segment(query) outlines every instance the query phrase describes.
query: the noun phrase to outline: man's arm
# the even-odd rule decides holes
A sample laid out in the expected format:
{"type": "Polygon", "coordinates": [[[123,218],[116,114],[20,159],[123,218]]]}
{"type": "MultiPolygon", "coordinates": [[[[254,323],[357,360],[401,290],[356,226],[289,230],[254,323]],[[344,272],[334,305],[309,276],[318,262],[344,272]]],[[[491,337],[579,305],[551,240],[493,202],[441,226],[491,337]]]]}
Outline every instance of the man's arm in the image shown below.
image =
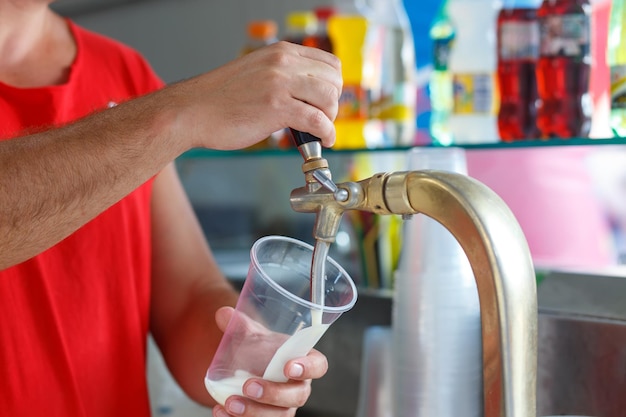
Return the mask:
{"type": "Polygon", "coordinates": [[[184,151],[184,144],[163,134],[175,116],[173,112],[154,109],[150,100],[142,99],[126,103],[68,126],[20,138],[0,141],[0,241],[0,270],[31,257],[60,241],[153,176],[169,162],[184,151]]]}
{"type": "Polygon", "coordinates": [[[194,399],[205,404],[213,404],[203,384],[204,375],[222,335],[216,324],[215,313],[221,306],[234,306],[239,294],[223,276],[213,256],[172,164],[159,174],[154,183],[152,201],[152,248],[151,331],[171,372],[183,389],[194,399]]]}
{"type": "Polygon", "coordinates": [[[0,266],[0,270],[25,260],[57,243],[140,185],[185,151],[194,147],[218,149],[239,149],[252,145],[275,131],[288,126],[321,137],[326,147],[334,143],[334,120],[342,84],[339,61],[332,55],[320,50],[282,42],[247,55],[206,74],[172,85],[154,93],[91,116],[65,127],[11,140],[0,140],[0,266]]]}

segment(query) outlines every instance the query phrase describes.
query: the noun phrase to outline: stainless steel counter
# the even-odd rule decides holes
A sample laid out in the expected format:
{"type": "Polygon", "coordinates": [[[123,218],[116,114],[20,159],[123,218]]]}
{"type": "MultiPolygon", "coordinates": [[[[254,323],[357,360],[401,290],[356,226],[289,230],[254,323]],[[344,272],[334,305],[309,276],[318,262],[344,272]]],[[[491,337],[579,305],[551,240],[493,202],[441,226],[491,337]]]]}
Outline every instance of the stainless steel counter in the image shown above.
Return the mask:
{"type": "Polygon", "coordinates": [[[580,273],[552,273],[538,286],[539,316],[538,374],[538,415],[560,415],[565,414],[604,417],[621,417],[626,416],[626,342],[626,274],[621,275],[621,271],[615,271],[613,275],[596,275],[580,273]]]}

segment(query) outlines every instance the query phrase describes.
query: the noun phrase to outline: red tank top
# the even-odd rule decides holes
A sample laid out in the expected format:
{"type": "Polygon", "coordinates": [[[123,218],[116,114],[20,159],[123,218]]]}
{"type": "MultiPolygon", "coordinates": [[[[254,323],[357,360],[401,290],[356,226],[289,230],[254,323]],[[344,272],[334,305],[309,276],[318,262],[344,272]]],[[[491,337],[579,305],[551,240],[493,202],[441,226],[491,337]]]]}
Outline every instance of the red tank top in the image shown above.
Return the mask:
{"type": "MultiPolygon", "coordinates": [[[[0,272],[0,415],[15,417],[73,417],[150,416],[146,378],[146,336],[148,331],[150,279],[150,202],[152,181],[149,181],[60,243],[29,260],[0,272]]],[[[15,136],[22,132],[62,124],[132,97],[144,94],[161,87],[162,83],[142,57],[134,50],[68,22],[78,47],[68,83],[63,85],[39,88],[17,88],[0,83],[0,139],[15,136]]]]}

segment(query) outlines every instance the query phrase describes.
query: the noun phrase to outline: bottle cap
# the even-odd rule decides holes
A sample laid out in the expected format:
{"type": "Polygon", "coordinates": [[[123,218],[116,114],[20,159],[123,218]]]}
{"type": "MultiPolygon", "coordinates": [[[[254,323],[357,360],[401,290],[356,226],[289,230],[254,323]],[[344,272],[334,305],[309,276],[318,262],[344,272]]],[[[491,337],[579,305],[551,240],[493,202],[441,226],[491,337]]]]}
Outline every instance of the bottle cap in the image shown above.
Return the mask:
{"type": "Polygon", "coordinates": [[[337,13],[337,9],[335,7],[331,6],[321,6],[314,9],[314,12],[318,20],[328,20],[329,18],[337,13]]]}
{"type": "Polygon", "coordinates": [[[259,39],[267,39],[276,37],[278,32],[278,27],[275,21],[269,20],[256,20],[248,23],[247,28],[247,33],[250,38],[259,39]]]}
{"type": "Polygon", "coordinates": [[[300,11],[298,12],[292,12],[287,15],[286,19],[286,23],[287,27],[291,29],[295,29],[305,31],[309,31],[314,30],[317,24],[317,17],[313,12],[309,11],[300,11]]]}

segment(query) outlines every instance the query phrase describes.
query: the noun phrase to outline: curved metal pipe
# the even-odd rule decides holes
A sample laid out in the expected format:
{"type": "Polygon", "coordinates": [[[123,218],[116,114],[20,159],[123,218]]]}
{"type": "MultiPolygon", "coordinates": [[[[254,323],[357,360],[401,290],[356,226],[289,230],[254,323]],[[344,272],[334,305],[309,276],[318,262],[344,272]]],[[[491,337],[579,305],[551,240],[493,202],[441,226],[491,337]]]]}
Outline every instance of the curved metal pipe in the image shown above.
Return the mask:
{"type": "Polygon", "coordinates": [[[317,213],[316,233],[320,232],[320,238],[328,240],[345,210],[356,209],[382,214],[396,214],[405,215],[422,213],[439,222],[453,234],[467,255],[475,277],[480,302],[482,330],[484,417],[534,417],[536,413],[537,331],[537,302],[534,270],[528,247],[520,226],[510,210],[498,195],[480,182],[461,174],[439,171],[424,170],[378,174],[357,183],[337,184],[349,192],[349,198],[344,202],[335,201],[324,192],[310,193],[304,188],[293,190],[290,203],[296,211],[317,213]]]}

